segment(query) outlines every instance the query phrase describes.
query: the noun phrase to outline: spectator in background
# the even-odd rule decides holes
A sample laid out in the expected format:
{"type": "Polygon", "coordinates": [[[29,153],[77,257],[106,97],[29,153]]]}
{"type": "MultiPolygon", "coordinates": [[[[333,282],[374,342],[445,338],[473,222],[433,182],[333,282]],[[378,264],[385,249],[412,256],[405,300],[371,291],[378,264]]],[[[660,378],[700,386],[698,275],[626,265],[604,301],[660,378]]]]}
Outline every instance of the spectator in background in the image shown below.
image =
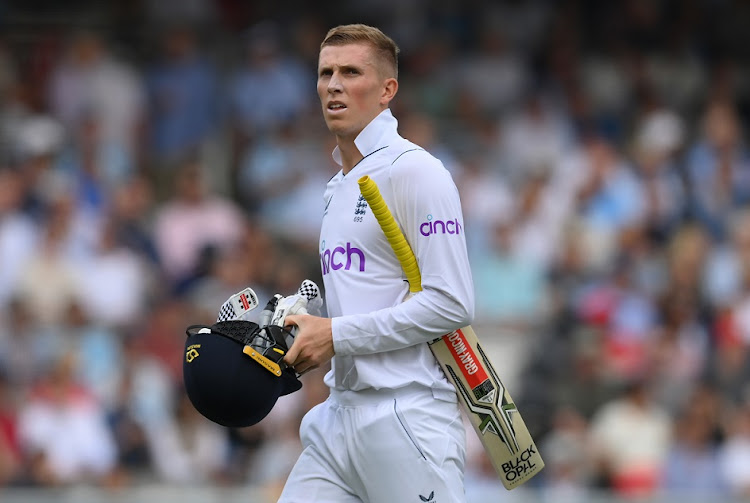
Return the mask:
{"type": "Polygon", "coordinates": [[[272,135],[281,128],[300,120],[301,116],[312,110],[315,98],[313,90],[304,85],[310,70],[304,67],[295,54],[289,53],[283,45],[284,39],[281,27],[270,21],[265,21],[251,27],[243,36],[242,59],[230,77],[228,93],[230,119],[239,137],[250,141],[260,139],[266,135],[272,135]]]}
{"type": "Polygon", "coordinates": [[[219,116],[219,93],[216,69],[211,61],[203,55],[197,35],[188,25],[170,26],[160,33],[160,49],[159,59],[152,63],[145,74],[149,104],[149,151],[155,163],[152,167],[157,183],[157,193],[161,195],[167,192],[170,179],[174,174],[175,164],[187,156],[199,151],[203,144],[217,129],[219,116]]]}
{"type": "Polygon", "coordinates": [[[9,303],[24,263],[34,251],[38,243],[40,230],[31,217],[21,209],[24,198],[24,190],[22,175],[19,171],[8,168],[0,168],[0,312],[9,303]]]}
{"type": "Polygon", "coordinates": [[[300,125],[289,123],[255,143],[246,152],[246,156],[239,167],[238,180],[238,190],[243,196],[243,206],[254,212],[262,223],[279,237],[306,247],[318,238],[317,221],[325,209],[325,204],[318,191],[313,190],[316,184],[325,184],[330,177],[330,163],[323,152],[329,150],[331,138],[317,138],[307,134],[303,135],[300,125]],[[298,210],[305,207],[304,213],[298,210]]]}
{"type": "Polygon", "coordinates": [[[143,258],[135,252],[118,242],[114,221],[104,222],[98,246],[93,255],[83,268],[78,271],[79,281],[79,289],[78,298],[88,318],[94,323],[113,328],[127,328],[145,316],[147,303],[155,287],[151,276],[151,272],[143,258]]]}
{"type": "MultiPolygon", "coordinates": [[[[61,337],[65,342],[65,347],[75,351],[75,376],[77,381],[88,390],[96,400],[108,412],[115,406],[118,388],[120,387],[123,373],[123,354],[121,334],[112,328],[95,321],[86,312],[79,303],[72,303],[69,307],[64,324],[60,326],[61,337]]],[[[117,295],[107,295],[107,298],[111,299],[117,295]]]]}
{"type": "Polygon", "coordinates": [[[509,110],[521,97],[531,80],[527,62],[523,54],[519,54],[517,48],[510,45],[505,34],[496,27],[487,28],[478,31],[479,42],[477,49],[461,59],[458,72],[460,89],[463,95],[473,98],[480,109],[493,114],[500,114],[509,110]]]}
{"type": "Polygon", "coordinates": [[[147,177],[141,174],[136,174],[116,186],[111,197],[109,209],[111,222],[117,241],[140,256],[152,269],[155,275],[163,274],[155,240],[152,230],[152,218],[156,208],[154,190],[147,177]]]}
{"type": "MultiPolygon", "coordinates": [[[[448,35],[439,31],[434,26],[417,41],[418,45],[405,52],[401,57],[408,58],[405,66],[409,68],[409,72],[404,74],[405,82],[401,91],[405,97],[402,102],[410,103],[419,110],[432,117],[449,118],[457,105],[455,98],[459,86],[454,77],[460,64],[460,55],[456,53],[456,47],[451,43],[448,35]]],[[[405,117],[403,111],[400,116],[405,117]]]]}
{"type": "Polygon", "coordinates": [[[750,203],[750,155],[743,141],[743,131],[734,103],[715,99],[707,104],[702,120],[702,135],[688,153],[688,171],[691,194],[691,213],[705,225],[715,239],[722,240],[728,236],[725,222],[732,210],[750,203]]]}
{"type": "Polygon", "coordinates": [[[539,90],[527,91],[518,110],[501,116],[502,125],[500,129],[500,144],[507,158],[509,172],[508,177],[513,186],[520,184],[525,178],[525,172],[529,167],[550,166],[551,175],[556,175],[558,159],[563,158],[573,146],[573,131],[567,117],[557,105],[549,100],[547,96],[539,90]]]}
{"type": "Polygon", "coordinates": [[[707,258],[701,285],[701,293],[705,299],[714,352],[706,367],[706,373],[716,384],[728,404],[740,404],[746,399],[750,377],[750,331],[748,323],[750,319],[750,213],[746,208],[735,212],[727,223],[731,236],[730,240],[720,243],[714,243],[707,258]]]}
{"type": "Polygon", "coordinates": [[[729,413],[727,429],[727,437],[720,448],[719,457],[719,468],[732,496],[745,500],[750,496],[750,405],[745,401],[729,413]]]}
{"type": "Polygon", "coordinates": [[[60,174],[56,167],[56,163],[60,150],[65,140],[65,132],[60,122],[49,116],[42,114],[29,114],[22,115],[12,127],[13,134],[10,139],[8,150],[12,157],[11,163],[21,174],[21,191],[23,199],[20,208],[34,218],[42,219],[50,198],[49,190],[62,180],[60,174]]]}
{"type": "Polygon", "coordinates": [[[540,452],[544,452],[545,465],[544,485],[546,494],[553,498],[561,497],[565,499],[576,498],[584,498],[585,488],[591,483],[592,469],[590,462],[591,458],[587,436],[588,422],[576,411],[564,405],[554,413],[552,423],[553,429],[540,441],[540,452]]]}
{"type": "Polygon", "coordinates": [[[709,250],[713,242],[703,226],[692,224],[685,224],[678,229],[670,236],[670,240],[665,249],[666,262],[665,266],[667,270],[669,286],[700,299],[701,283],[709,250]]]}
{"type": "Polygon", "coordinates": [[[630,227],[640,225],[645,214],[645,199],[642,186],[627,161],[613,143],[601,136],[594,136],[584,139],[585,159],[585,180],[578,188],[578,213],[591,242],[596,247],[592,250],[601,266],[612,262],[614,251],[622,231],[630,227]]]}
{"type": "Polygon", "coordinates": [[[61,227],[56,231],[59,235],[59,252],[62,258],[73,264],[83,264],[92,257],[100,237],[103,215],[95,208],[82,202],[79,196],[79,186],[76,179],[54,168],[38,183],[36,196],[41,206],[37,221],[42,229],[52,225],[61,227]]]}
{"type": "MultiPolygon", "coordinates": [[[[134,406],[133,387],[134,382],[133,375],[137,371],[132,363],[126,356],[132,356],[124,346],[121,356],[121,374],[118,388],[110,398],[111,404],[107,411],[107,418],[118,451],[118,461],[131,484],[143,481],[152,481],[154,477],[151,457],[144,426],[145,415],[138,415],[139,410],[134,406]]],[[[142,388],[139,392],[150,391],[142,388]]]]}
{"type": "MultiPolygon", "coordinates": [[[[672,108],[679,113],[691,116],[695,109],[696,104],[700,102],[702,94],[706,92],[708,81],[707,69],[700,57],[696,45],[691,37],[691,31],[689,25],[670,31],[663,46],[647,55],[645,63],[644,78],[653,89],[659,100],[672,108]]],[[[690,21],[683,21],[687,25],[690,21]]]]}
{"type": "Polygon", "coordinates": [[[54,207],[57,211],[50,211],[47,220],[43,223],[42,235],[39,247],[19,268],[18,282],[14,285],[14,295],[28,307],[34,315],[35,320],[44,325],[53,326],[62,322],[68,306],[77,298],[79,285],[78,270],[69,250],[72,241],[76,242],[72,246],[77,248],[80,243],[75,238],[71,238],[73,222],[71,205],[69,199],[63,199],[54,207]]]}
{"type": "Polygon", "coordinates": [[[176,174],[175,189],[171,197],[160,206],[154,217],[153,232],[158,254],[169,281],[174,285],[189,281],[201,273],[198,269],[202,255],[208,247],[220,247],[236,244],[241,238],[245,224],[245,219],[240,209],[233,201],[211,193],[206,183],[203,167],[197,160],[190,160],[183,163],[176,174]]]}
{"type": "Polygon", "coordinates": [[[49,81],[49,99],[51,112],[71,131],[77,131],[86,120],[92,120],[99,124],[101,142],[116,149],[130,162],[134,162],[140,145],[140,132],[145,110],[145,94],[140,75],[131,65],[115,57],[101,35],[93,31],[82,30],[71,34],[64,55],[55,66],[49,81]]]}
{"type": "Polygon", "coordinates": [[[228,435],[226,429],[206,419],[193,407],[184,391],[180,388],[174,401],[177,410],[168,421],[149,425],[146,429],[146,436],[156,472],[160,480],[173,484],[192,485],[221,482],[225,472],[228,455],[228,435]]]}
{"type": "Polygon", "coordinates": [[[320,260],[316,245],[315,252],[306,252],[306,247],[299,250],[298,260],[289,260],[284,253],[297,251],[288,249],[285,244],[278,240],[271,229],[265,226],[257,219],[251,219],[244,228],[239,246],[249,257],[253,257],[253,266],[257,283],[253,285],[261,291],[265,291],[270,294],[283,291],[279,289],[282,282],[279,273],[287,269],[307,270],[309,273],[291,280],[297,283],[288,291],[296,291],[302,279],[306,277],[314,280],[320,273],[320,260]]]}
{"type": "Polygon", "coordinates": [[[472,254],[481,257],[493,248],[494,224],[499,220],[512,219],[515,203],[515,199],[507,180],[497,172],[488,169],[483,165],[481,155],[461,159],[461,170],[456,179],[461,191],[462,204],[464,211],[466,239],[468,248],[472,254]]]}
{"type": "Polygon", "coordinates": [[[492,247],[472,262],[472,271],[475,278],[476,306],[476,316],[478,321],[495,325],[501,325],[523,329],[541,322],[545,315],[547,288],[544,268],[532,257],[520,250],[515,241],[516,224],[513,214],[502,217],[497,217],[495,227],[491,231],[492,247]]]}
{"type": "MultiPolygon", "coordinates": [[[[117,441],[119,445],[127,446],[129,452],[137,457],[145,446],[145,430],[170,420],[176,409],[174,401],[176,396],[174,390],[182,376],[175,376],[176,367],[181,365],[184,346],[180,335],[185,331],[181,323],[179,329],[173,325],[167,326],[175,332],[163,333],[163,341],[155,340],[153,346],[149,344],[156,336],[135,334],[123,344],[123,378],[111,419],[114,428],[123,425],[126,431],[115,430],[118,434],[117,441]],[[138,435],[144,435],[140,440],[138,435]]],[[[147,327],[158,325],[154,330],[161,330],[167,323],[146,319],[143,324],[147,327]]],[[[154,307],[154,311],[167,311],[176,309],[159,303],[154,307]]],[[[183,320],[188,318],[182,310],[178,315],[183,320]]]]}
{"type": "Polygon", "coordinates": [[[35,388],[20,410],[18,424],[22,452],[29,462],[30,470],[29,477],[32,484],[45,486],[66,485],[82,483],[105,484],[116,468],[117,452],[111,433],[107,426],[104,409],[75,378],[75,353],[66,353],[60,357],[53,367],[49,368],[42,381],[35,388]]]}
{"type": "Polygon", "coordinates": [[[57,357],[62,343],[56,333],[41,328],[39,319],[32,307],[19,298],[11,298],[7,305],[3,317],[5,321],[0,330],[0,366],[6,370],[9,382],[19,390],[27,389],[52,363],[57,357]]]}
{"type": "Polygon", "coordinates": [[[602,341],[600,358],[604,359],[608,377],[617,381],[624,379],[631,379],[647,371],[649,346],[653,337],[658,315],[657,307],[644,291],[634,282],[633,263],[627,256],[620,256],[602,278],[591,283],[580,291],[577,300],[577,315],[581,322],[600,328],[602,341]]]}
{"type": "MultiPolygon", "coordinates": [[[[242,37],[241,60],[232,70],[228,78],[227,100],[228,120],[231,129],[234,194],[252,211],[263,211],[265,202],[277,199],[290,200],[283,197],[287,190],[302,189],[301,184],[315,185],[315,180],[305,180],[305,173],[313,173],[318,170],[305,164],[316,159],[325,159],[325,155],[310,151],[313,146],[305,142],[299,132],[304,130],[309,132],[305,118],[313,109],[316,98],[311,89],[303,85],[308,74],[315,73],[315,67],[307,68],[295,53],[285,47],[282,27],[270,21],[265,21],[251,27],[242,37]],[[292,152],[285,154],[282,149],[291,147],[292,152]],[[306,160],[300,163],[299,155],[306,160]]],[[[285,211],[288,205],[282,204],[281,208],[285,211]]],[[[278,207],[267,212],[279,211],[278,207]]]]}
{"type": "Polygon", "coordinates": [[[553,165],[543,163],[525,165],[515,184],[515,210],[512,217],[513,235],[513,248],[518,255],[525,257],[545,274],[550,270],[559,257],[559,250],[562,244],[564,230],[566,225],[573,217],[575,201],[574,196],[553,165]]]}
{"type": "Polygon", "coordinates": [[[142,322],[142,326],[129,342],[129,350],[133,351],[136,362],[150,360],[158,366],[160,371],[171,384],[175,386],[182,382],[182,367],[184,356],[184,348],[185,320],[191,318],[189,314],[189,304],[183,300],[169,295],[154,301],[151,312],[142,322]]]}
{"type": "MultiPolygon", "coordinates": [[[[569,342],[552,341],[547,345],[555,344],[557,351],[549,351],[555,355],[547,357],[551,360],[560,360],[561,353],[566,364],[554,369],[547,380],[554,383],[549,391],[552,409],[563,408],[564,414],[563,419],[572,420],[571,413],[580,416],[580,421],[585,422],[588,430],[590,421],[603,405],[617,396],[619,390],[610,376],[609,364],[603,357],[604,340],[600,330],[591,326],[575,326],[569,337],[569,342]]],[[[581,425],[575,421],[571,426],[581,425]]],[[[593,455],[587,450],[587,456],[593,455]]],[[[552,422],[550,427],[557,427],[552,422]]],[[[536,395],[543,394],[537,390],[536,395]]],[[[557,333],[552,337],[560,337],[557,333]]]]}
{"type": "Polygon", "coordinates": [[[645,211],[645,226],[651,238],[662,242],[684,219],[687,206],[687,193],[684,181],[680,172],[682,150],[685,142],[685,134],[683,120],[671,110],[658,109],[646,114],[638,125],[634,136],[633,157],[637,175],[643,186],[645,211]]]}
{"type": "MultiPolygon", "coordinates": [[[[605,130],[610,137],[615,140],[621,138],[627,126],[626,120],[631,114],[630,108],[635,104],[640,83],[640,58],[637,51],[619,38],[615,30],[610,29],[602,36],[603,40],[580,55],[579,64],[575,66],[573,81],[577,81],[585,98],[591,107],[594,123],[605,130]]],[[[576,36],[569,35],[574,40],[570,43],[576,44],[576,36]]]]}
{"type": "Polygon", "coordinates": [[[653,495],[658,488],[663,472],[671,440],[672,430],[672,422],[665,409],[652,399],[648,382],[640,377],[629,381],[621,396],[603,405],[592,418],[590,432],[595,468],[595,475],[603,486],[622,496],[644,496],[653,495]]]}
{"type": "Polygon", "coordinates": [[[714,242],[708,251],[702,278],[702,294],[711,308],[722,313],[728,309],[742,296],[744,271],[750,267],[750,208],[740,208],[729,215],[726,222],[729,235],[729,239],[718,243],[714,242]]]}
{"type": "Polygon", "coordinates": [[[705,370],[708,379],[715,383],[727,404],[737,404],[742,403],[750,389],[748,385],[750,381],[750,347],[740,336],[738,327],[731,311],[721,311],[717,316],[714,327],[715,343],[715,348],[705,370]]]}
{"type": "Polygon", "coordinates": [[[692,498],[701,496],[709,500],[726,495],[726,486],[719,463],[719,451],[716,444],[715,434],[717,426],[711,416],[706,416],[697,404],[688,403],[677,417],[674,439],[665,463],[663,479],[661,484],[662,488],[671,494],[692,498]]]}
{"type": "Polygon", "coordinates": [[[70,135],[69,142],[62,150],[56,162],[56,168],[75,182],[78,205],[97,212],[105,211],[117,186],[125,182],[134,173],[136,166],[136,159],[119,144],[103,137],[102,120],[92,114],[85,114],[80,117],[70,135]]]}
{"type": "MultiPolygon", "coordinates": [[[[265,289],[262,279],[262,274],[259,270],[259,265],[262,260],[252,253],[259,250],[244,247],[238,244],[223,247],[219,249],[212,255],[205,275],[193,282],[187,292],[188,299],[193,309],[195,323],[203,322],[209,325],[215,322],[217,317],[217,307],[222,305],[230,296],[250,285],[258,296],[259,301],[262,305],[276,292],[271,292],[265,289]]],[[[256,322],[262,308],[248,313],[244,319],[256,322]]]]}
{"type": "Polygon", "coordinates": [[[660,321],[650,342],[649,355],[649,366],[652,370],[654,392],[659,402],[673,414],[686,407],[690,396],[702,377],[711,353],[709,334],[699,317],[700,313],[700,305],[695,293],[684,289],[671,289],[663,294],[659,307],[660,321]]]}

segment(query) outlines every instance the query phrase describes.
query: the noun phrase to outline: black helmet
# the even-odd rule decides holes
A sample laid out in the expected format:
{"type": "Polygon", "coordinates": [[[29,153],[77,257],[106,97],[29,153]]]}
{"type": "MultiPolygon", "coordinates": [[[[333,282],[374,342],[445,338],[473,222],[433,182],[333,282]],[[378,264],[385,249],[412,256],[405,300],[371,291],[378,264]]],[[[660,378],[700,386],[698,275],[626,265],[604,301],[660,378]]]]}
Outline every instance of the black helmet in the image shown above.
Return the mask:
{"type": "Polygon", "coordinates": [[[282,360],[288,348],[284,339],[291,334],[280,327],[271,325],[261,329],[256,323],[240,320],[218,322],[212,326],[196,325],[188,326],[183,365],[183,378],[188,397],[195,408],[205,417],[221,425],[229,427],[245,427],[258,423],[269,413],[280,396],[299,390],[302,385],[293,369],[285,365],[282,360]]]}

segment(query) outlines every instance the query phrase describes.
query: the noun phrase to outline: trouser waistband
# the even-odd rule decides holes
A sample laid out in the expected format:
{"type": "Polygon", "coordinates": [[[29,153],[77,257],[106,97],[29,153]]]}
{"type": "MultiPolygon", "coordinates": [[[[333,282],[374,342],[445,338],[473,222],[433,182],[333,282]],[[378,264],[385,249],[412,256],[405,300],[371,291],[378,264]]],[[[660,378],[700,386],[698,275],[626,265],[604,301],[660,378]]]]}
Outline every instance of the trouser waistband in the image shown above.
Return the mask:
{"type": "Polygon", "coordinates": [[[431,388],[419,385],[409,385],[404,387],[393,389],[386,388],[382,389],[369,388],[361,390],[343,390],[332,388],[329,397],[334,403],[344,406],[352,406],[373,405],[398,398],[402,398],[415,395],[432,395],[431,388]]]}

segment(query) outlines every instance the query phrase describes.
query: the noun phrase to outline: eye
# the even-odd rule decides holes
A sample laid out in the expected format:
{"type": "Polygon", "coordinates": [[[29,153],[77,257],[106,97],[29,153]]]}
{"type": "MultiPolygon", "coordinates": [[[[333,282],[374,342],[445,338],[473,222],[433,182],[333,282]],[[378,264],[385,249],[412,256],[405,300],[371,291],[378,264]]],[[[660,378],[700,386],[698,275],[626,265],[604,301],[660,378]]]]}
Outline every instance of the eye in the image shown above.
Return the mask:
{"type": "Polygon", "coordinates": [[[319,71],[319,77],[331,76],[332,72],[330,69],[323,69],[319,71]]]}

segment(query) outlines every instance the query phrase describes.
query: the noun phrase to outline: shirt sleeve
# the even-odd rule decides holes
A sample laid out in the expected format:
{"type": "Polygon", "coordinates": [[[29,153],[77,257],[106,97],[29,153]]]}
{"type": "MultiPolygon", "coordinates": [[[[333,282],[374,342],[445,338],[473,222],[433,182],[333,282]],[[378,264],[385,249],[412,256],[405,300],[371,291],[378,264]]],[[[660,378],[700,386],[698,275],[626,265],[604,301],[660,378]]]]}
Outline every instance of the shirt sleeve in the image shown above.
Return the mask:
{"type": "Polygon", "coordinates": [[[347,355],[369,354],[394,350],[430,341],[469,324],[474,317],[474,295],[472,277],[467,254],[463,219],[458,191],[449,173],[438,160],[421,150],[404,153],[391,167],[391,193],[387,200],[389,207],[416,256],[422,279],[422,290],[396,306],[369,313],[337,317],[332,320],[333,341],[336,354],[347,355]]]}

